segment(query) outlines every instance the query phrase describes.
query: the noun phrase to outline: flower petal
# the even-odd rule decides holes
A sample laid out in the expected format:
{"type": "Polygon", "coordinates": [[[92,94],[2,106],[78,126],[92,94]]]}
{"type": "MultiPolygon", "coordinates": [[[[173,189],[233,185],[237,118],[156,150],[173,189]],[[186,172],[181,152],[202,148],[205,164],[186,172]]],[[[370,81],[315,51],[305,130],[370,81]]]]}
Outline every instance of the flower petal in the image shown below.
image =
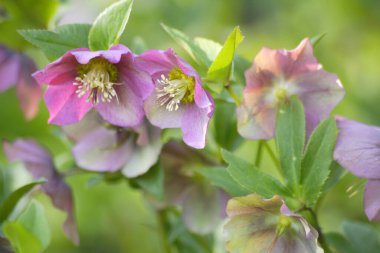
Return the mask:
{"type": "Polygon", "coordinates": [[[183,135],[183,139],[186,144],[192,147],[200,149],[205,147],[206,141],[206,137],[208,125],[210,118],[210,110],[212,114],[212,110],[209,108],[199,108],[194,104],[192,105],[188,105],[184,113],[182,120],[182,127],[181,125],[183,135]]]}
{"type": "Polygon", "coordinates": [[[32,140],[17,139],[13,144],[8,142],[3,143],[6,156],[11,161],[22,161],[27,169],[35,179],[45,178],[49,181],[41,186],[43,191],[50,197],[55,207],[64,211],[67,213],[67,217],[64,223],[64,229],[65,233],[75,244],[79,244],[79,236],[76,227],[73,206],[73,198],[71,190],[68,185],[64,182],[63,177],[56,171],[52,160],[48,152],[35,142],[32,140]]]}
{"type": "Polygon", "coordinates": [[[306,128],[309,136],[311,133],[321,120],[327,118],[330,113],[337,104],[343,99],[345,92],[337,76],[320,69],[312,72],[308,72],[296,77],[295,81],[298,87],[297,92],[305,107],[306,121],[306,128]]]}
{"type": "Polygon", "coordinates": [[[121,58],[124,54],[131,54],[131,51],[126,47],[121,45],[118,45],[114,46],[108,50],[100,51],[78,51],[72,52],[72,54],[80,64],[86,64],[90,62],[90,60],[94,59],[95,58],[100,57],[105,59],[111,63],[115,64],[120,62],[121,58]]]}
{"type": "Polygon", "coordinates": [[[74,83],[77,76],[77,71],[78,63],[73,55],[74,52],[88,52],[88,49],[81,48],[79,49],[71,50],[55,61],[49,64],[42,70],[36,72],[32,75],[36,80],[40,84],[44,84],[43,83],[51,85],[63,85],[69,83],[69,82],[74,83]]]}
{"type": "Polygon", "coordinates": [[[374,179],[380,179],[380,166],[379,162],[380,152],[380,128],[367,125],[340,117],[337,117],[337,125],[340,130],[334,152],[334,159],[342,166],[355,175],[360,177],[374,179]]]}
{"type": "Polygon", "coordinates": [[[35,117],[38,112],[39,107],[39,103],[42,95],[42,91],[40,86],[37,83],[32,77],[31,74],[37,70],[37,68],[34,63],[31,59],[24,55],[20,55],[20,70],[19,77],[17,85],[17,94],[19,98],[20,104],[23,111],[26,119],[30,120],[35,117]]]}
{"type": "Polygon", "coordinates": [[[196,233],[201,234],[207,234],[212,232],[222,220],[221,213],[221,199],[218,191],[214,186],[203,184],[205,185],[196,185],[188,189],[184,197],[183,210],[183,215],[184,221],[189,230],[196,233]]]}
{"type": "Polygon", "coordinates": [[[118,66],[122,82],[128,84],[135,94],[136,94],[144,100],[153,92],[154,88],[154,84],[151,76],[146,72],[142,71],[135,66],[134,61],[132,54],[126,54],[128,55],[123,55],[121,60],[118,66]]]}
{"type": "Polygon", "coordinates": [[[134,147],[133,142],[133,138],[129,138],[126,142],[119,144],[116,131],[114,130],[103,128],[98,128],[81,139],[73,148],[72,152],[76,162],[82,168],[94,171],[108,172],[112,172],[116,171],[122,167],[130,157],[134,147]]]}
{"type": "Polygon", "coordinates": [[[84,118],[77,123],[69,125],[63,126],[62,129],[67,136],[71,139],[75,141],[78,141],[86,135],[91,132],[100,127],[105,123],[101,117],[100,117],[96,111],[93,110],[86,114],[84,118]]]}
{"type": "Polygon", "coordinates": [[[50,115],[49,119],[49,123],[53,124],[62,125],[66,125],[75,123],[81,120],[88,111],[93,107],[91,103],[86,101],[86,95],[80,98],[78,96],[75,92],[77,88],[69,82],[64,85],[48,86],[44,96],[45,101],[50,115]]]}
{"type": "Polygon", "coordinates": [[[365,211],[367,216],[371,221],[373,220],[380,221],[380,180],[369,180],[366,186],[364,196],[364,201],[365,211]]]}
{"type": "Polygon", "coordinates": [[[123,84],[114,86],[118,99],[112,99],[112,101],[108,103],[106,102],[97,104],[95,107],[104,120],[112,124],[123,127],[133,127],[137,126],[143,122],[144,116],[143,102],[142,98],[135,94],[131,87],[127,84],[123,84]]]}
{"type": "Polygon", "coordinates": [[[143,174],[149,170],[157,161],[162,147],[162,143],[160,137],[160,133],[161,131],[157,128],[150,126],[146,123],[139,127],[140,134],[136,144],[135,144],[133,149],[129,158],[126,162],[122,170],[123,175],[127,177],[136,177],[143,174]],[[142,141],[141,136],[145,139],[147,136],[147,140],[142,141]]]}
{"type": "Polygon", "coordinates": [[[168,111],[165,105],[160,104],[157,99],[157,93],[154,91],[151,96],[148,97],[144,104],[145,113],[151,124],[160,128],[176,128],[181,127],[182,120],[185,110],[185,106],[181,105],[179,106],[178,110],[174,111],[168,111]]]}

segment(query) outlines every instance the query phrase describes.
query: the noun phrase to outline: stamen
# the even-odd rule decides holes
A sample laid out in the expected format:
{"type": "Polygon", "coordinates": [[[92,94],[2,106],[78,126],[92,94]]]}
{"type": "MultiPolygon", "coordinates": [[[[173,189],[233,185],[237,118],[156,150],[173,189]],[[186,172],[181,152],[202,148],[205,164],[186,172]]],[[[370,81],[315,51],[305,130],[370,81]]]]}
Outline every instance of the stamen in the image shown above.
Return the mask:
{"type": "Polygon", "coordinates": [[[169,111],[174,111],[178,110],[181,103],[189,103],[194,101],[194,79],[183,74],[181,70],[177,69],[173,69],[169,74],[169,78],[168,78],[161,74],[161,79],[156,79],[156,90],[157,94],[158,102],[160,106],[164,106],[169,111]]]}
{"type": "Polygon", "coordinates": [[[116,83],[117,77],[117,71],[116,67],[103,58],[95,58],[85,65],[81,65],[78,70],[79,76],[75,80],[77,81],[72,84],[77,87],[76,94],[80,98],[89,93],[86,101],[91,102],[94,104],[98,104],[101,100],[101,102],[111,102],[113,98],[116,98],[117,102],[119,102],[117,94],[114,85],[121,85],[120,83],[116,83]]]}

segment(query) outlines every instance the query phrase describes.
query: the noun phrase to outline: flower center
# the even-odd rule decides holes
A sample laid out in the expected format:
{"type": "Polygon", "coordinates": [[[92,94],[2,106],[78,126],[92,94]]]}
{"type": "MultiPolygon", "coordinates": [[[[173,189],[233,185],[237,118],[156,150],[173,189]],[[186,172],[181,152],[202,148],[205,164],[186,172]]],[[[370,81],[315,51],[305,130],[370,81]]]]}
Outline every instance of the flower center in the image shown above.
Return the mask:
{"type": "Polygon", "coordinates": [[[116,67],[105,59],[103,58],[94,58],[87,64],[80,65],[78,68],[78,75],[74,84],[77,88],[76,92],[79,98],[83,96],[89,92],[87,100],[89,102],[91,101],[94,105],[100,102],[111,102],[114,97],[118,100],[117,94],[114,88],[114,85],[119,85],[119,83],[116,83],[118,76],[118,71],[116,67]]]}
{"type": "Polygon", "coordinates": [[[156,88],[157,96],[159,102],[161,106],[165,106],[168,111],[176,111],[181,103],[186,104],[194,102],[194,96],[195,82],[194,77],[188,76],[184,74],[180,68],[175,68],[170,71],[167,78],[161,74],[161,79],[157,79],[156,84],[157,84],[156,88]]]}
{"type": "Polygon", "coordinates": [[[291,226],[292,222],[291,218],[288,217],[284,215],[280,215],[279,220],[276,231],[277,235],[279,235],[283,234],[285,230],[291,226]]]}

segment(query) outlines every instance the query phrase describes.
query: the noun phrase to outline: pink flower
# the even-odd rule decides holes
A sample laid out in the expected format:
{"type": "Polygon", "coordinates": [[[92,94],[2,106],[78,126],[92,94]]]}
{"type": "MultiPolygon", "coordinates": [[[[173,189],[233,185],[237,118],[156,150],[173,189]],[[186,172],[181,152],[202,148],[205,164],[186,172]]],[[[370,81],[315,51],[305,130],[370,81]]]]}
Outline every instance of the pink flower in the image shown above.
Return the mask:
{"type": "Polygon", "coordinates": [[[0,92],[2,92],[14,85],[16,86],[18,96],[22,110],[26,119],[29,120],[33,119],[36,115],[39,108],[39,104],[42,92],[40,87],[37,83],[30,75],[37,70],[37,68],[32,60],[27,56],[23,54],[19,54],[12,51],[4,46],[0,46],[0,92]]]}
{"type": "Polygon", "coordinates": [[[142,123],[144,117],[143,100],[149,96],[153,89],[153,84],[150,76],[146,73],[135,67],[135,58],[128,48],[122,45],[116,45],[109,50],[92,52],[84,48],[76,49],[68,52],[60,58],[52,63],[48,64],[44,70],[36,72],[33,76],[40,83],[48,83],[48,88],[44,97],[50,114],[49,123],[61,125],[71,124],[79,121],[91,108],[95,108],[104,119],[112,124],[125,127],[133,127],[142,123]]]}
{"type": "Polygon", "coordinates": [[[319,122],[321,120],[327,117],[331,111],[341,100],[344,96],[345,92],[337,76],[333,74],[326,72],[317,61],[313,54],[313,49],[309,39],[304,39],[297,48],[290,51],[282,49],[278,50],[263,48],[257,55],[251,68],[245,72],[246,80],[246,86],[243,93],[244,97],[242,105],[238,107],[237,111],[238,117],[238,131],[243,137],[251,139],[269,139],[273,137],[275,132],[275,122],[277,107],[280,102],[289,98],[294,95],[299,96],[305,108],[307,133],[309,135],[319,122]]]}
{"type": "Polygon", "coordinates": [[[67,217],[63,227],[66,234],[75,244],[79,244],[79,237],[75,222],[75,217],[73,207],[73,198],[71,190],[68,185],[64,182],[63,178],[56,170],[51,157],[49,153],[37,143],[32,140],[22,139],[18,139],[13,143],[5,142],[3,143],[5,154],[10,161],[21,161],[24,163],[25,167],[32,175],[35,179],[39,179],[43,178],[47,179],[47,182],[41,186],[43,191],[50,197],[54,205],[67,213],[67,217]]]}
{"type": "Polygon", "coordinates": [[[214,107],[214,103],[212,98],[202,87],[201,79],[198,73],[186,62],[175,54],[171,48],[165,51],[157,50],[150,50],[137,57],[136,62],[139,67],[149,73],[152,77],[155,84],[155,90],[146,101],[144,106],[147,117],[152,124],[161,128],[182,128],[183,139],[186,144],[195,148],[201,148],[205,147],[207,129],[209,121],[213,113],[214,107]]]}

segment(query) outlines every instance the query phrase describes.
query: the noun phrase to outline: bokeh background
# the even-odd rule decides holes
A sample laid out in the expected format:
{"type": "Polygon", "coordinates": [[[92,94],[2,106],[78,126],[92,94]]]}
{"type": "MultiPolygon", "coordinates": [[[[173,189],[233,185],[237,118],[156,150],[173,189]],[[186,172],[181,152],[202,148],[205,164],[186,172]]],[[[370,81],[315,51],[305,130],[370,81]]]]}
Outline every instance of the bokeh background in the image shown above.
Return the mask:
{"type": "MultiPolygon", "coordinates": [[[[182,30],[189,35],[209,38],[222,43],[234,26],[239,25],[246,38],[237,51],[242,56],[251,61],[262,46],[293,49],[304,37],[312,37],[325,33],[326,35],[316,48],[315,53],[317,57],[327,70],[338,74],[347,92],[345,99],[334,112],[359,121],[380,126],[380,0],[291,0],[256,0],[135,0],[133,10],[125,33],[121,42],[131,46],[137,38],[143,39],[148,47],[162,49],[173,46],[181,56],[187,57],[186,53],[179,48],[163,30],[160,25],[161,22],[182,30]]],[[[133,190],[124,182],[112,184],[99,183],[92,186],[88,185],[89,175],[72,175],[67,180],[74,190],[78,226],[81,237],[81,246],[75,247],[64,237],[61,227],[65,215],[53,208],[48,198],[38,193],[36,197],[44,203],[52,233],[52,242],[46,252],[51,253],[143,252],[148,253],[163,252],[154,214],[138,192],[133,190]]],[[[0,138],[13,139],[17,137],[33,137],[48,147],[56,157],[57,164],[68,159],[67,154],[68,143],[61,137],[56,127],[47,125],[48,114],[42,101],[39,116],[30,122],[24,122],[14,88],[0,95],[0,138]]],[[[360,220],[367,223],[362,206],[363,182],[346,172],[339,184],[334,187],[321,203],[318,210],[323,231],[340,231],[343,220],[360,220]]],[[[107,6],[114,1],[104,0],[67,0],[62,3],[52,25],[68,23],[90,23],[107,6]]],[[[8,173],[14,175],[7,183],[10,188],[20,185],[26,179],[21,166],[7,164],[1,151],[0,166],[8,173]]],[[[249,160],[254,158],[256,147],[254,142],[246,141],[238,151],[241,156],[249,160]]],[[[41,53],[31,47],[27,51],[36,61],[41,68],[48,62],[41,53]]],[[[0,42],[5,43],[10,47],[18,47],[17,43],[8,38],[6,32],[1,31],[0,42]]],[[[272,170],[273,165],[268,159],[264,159],[263,170],[272,170]]],[[[379,231],[380,226],[373,224],[379,231]]]]}

